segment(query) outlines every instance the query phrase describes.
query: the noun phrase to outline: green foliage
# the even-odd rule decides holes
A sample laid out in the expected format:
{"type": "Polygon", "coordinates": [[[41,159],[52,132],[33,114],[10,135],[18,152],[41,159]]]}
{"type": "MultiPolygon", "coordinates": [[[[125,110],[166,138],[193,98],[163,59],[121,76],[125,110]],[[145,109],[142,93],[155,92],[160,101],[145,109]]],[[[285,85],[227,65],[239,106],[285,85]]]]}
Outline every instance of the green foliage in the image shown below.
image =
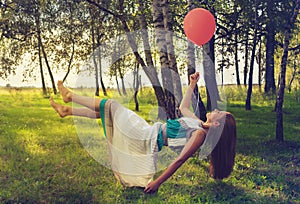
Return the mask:
{"type": "MultiPolygon", "coordinates": [[[[299,97],[300,93],[294,92],[286,94],[284,106],[284,129],[286,142],[280,143],[275,143],[275,123],[274,98],[262,95],[256,87],[253,93],[253,111],[246,111],[244,107],[245,93],[245,88],[227,86],[225,90],[228,102],[226,108],[236,116],[238,132],[237,155],[234,170],[230,177],[221,181],[217,181],[207,176],[209,162],[205,161],[199,161],[196,156],[190,159],[166,182],[161,187],[157,193],[150,195],[144,194],[142,189],[136,188],[123,188],[115,179],[112,172],[98,163],[85,151],[77,135],[72,118],[59,118],[49,105],[48,99],[43,98],[39,90],[9,88],[0,90],[0,192],[0,203],[7,203],[300,203],[300,182],[299,178],[300,152],[299,97]]],[[[149,120],[148,110],[156,106],[151,90],[145,89],[139,96],[141,109],[138,113],[149,120]]],[[[121,102],[133,109],[133,102],[129,99],[121,102]]],[[[55,96],[56,101],[63,103],[60,97],[55,96]]]]}

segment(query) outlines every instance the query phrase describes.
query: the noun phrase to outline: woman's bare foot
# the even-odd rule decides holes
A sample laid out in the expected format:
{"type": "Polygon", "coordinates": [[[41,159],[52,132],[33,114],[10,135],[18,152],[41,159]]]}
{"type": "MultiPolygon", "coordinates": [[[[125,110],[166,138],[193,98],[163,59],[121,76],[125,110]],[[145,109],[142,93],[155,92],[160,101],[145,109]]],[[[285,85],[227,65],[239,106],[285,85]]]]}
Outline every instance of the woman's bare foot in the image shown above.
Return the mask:
{"type": "Polygon", "coordinates": [[[72,115],[72,109],[71,107],[63,106],[59,104],[55,103],[52,97],[50,97],[50,103],[51,105],[54,109],[60,116],[60,117],[64,117],[70,115],[72,115]]]}
{"type": "Polygon", "coordinates": [[[67,103],[72,101],[72,92],[63,86],[63,82],[62,81],[58,81],[58,88],[62,96],[64,102],[67,103]]]}

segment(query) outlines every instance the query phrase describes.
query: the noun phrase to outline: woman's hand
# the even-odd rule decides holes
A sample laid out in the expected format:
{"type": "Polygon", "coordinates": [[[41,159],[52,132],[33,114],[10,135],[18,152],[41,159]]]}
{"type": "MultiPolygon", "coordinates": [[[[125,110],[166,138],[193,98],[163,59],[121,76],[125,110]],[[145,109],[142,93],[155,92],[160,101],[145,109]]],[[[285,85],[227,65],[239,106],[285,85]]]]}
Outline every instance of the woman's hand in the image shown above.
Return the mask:
{"type": "Polygon", "coordinates": [[[155,193],[157,192],[159,187],[160,187],[160,184],[155,180],[151,182],[145,187],[144,192],[147,193],[155,193]]]}
{"type": "Polygon", "coordinates": [[[200,76],[199,72],[195,72],[195,73],[190,75],[190,84],[191,84],[195,85],[198,81],[200,77],[200,76]]]}

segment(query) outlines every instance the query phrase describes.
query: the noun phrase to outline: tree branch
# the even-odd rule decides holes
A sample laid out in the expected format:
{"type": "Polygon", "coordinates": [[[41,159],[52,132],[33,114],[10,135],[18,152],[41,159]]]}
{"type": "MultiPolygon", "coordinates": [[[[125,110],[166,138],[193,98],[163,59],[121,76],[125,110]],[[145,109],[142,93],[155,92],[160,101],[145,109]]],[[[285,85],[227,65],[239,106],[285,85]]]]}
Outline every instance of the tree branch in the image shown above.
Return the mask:
{"type": "Polygon", "coordinates": [[[99,9],[111,15],[120,19],[121,17],[122,16],[109,10],[105,8],[98,3],[94,1],[90,0],[86,0],[86,2],[90,3],[90,4],[95,6],[99,9]]]}
{"type": "MultiPolygon", "coordinates": [[[[300,44],[294,47],[289,48],[288,50],[291,51],[295,51],[300,50],[300,44]]],[[[282,49],[283,47],[283,43],[277,41],[277,45],[281,47],[282,49]]]]}
{"type": "Polygon", "coordinates": [[[18,11],[9,5],[2,2],[0,2],[0,7],[7,8],[8,8],[14,11],[18,11]]]}

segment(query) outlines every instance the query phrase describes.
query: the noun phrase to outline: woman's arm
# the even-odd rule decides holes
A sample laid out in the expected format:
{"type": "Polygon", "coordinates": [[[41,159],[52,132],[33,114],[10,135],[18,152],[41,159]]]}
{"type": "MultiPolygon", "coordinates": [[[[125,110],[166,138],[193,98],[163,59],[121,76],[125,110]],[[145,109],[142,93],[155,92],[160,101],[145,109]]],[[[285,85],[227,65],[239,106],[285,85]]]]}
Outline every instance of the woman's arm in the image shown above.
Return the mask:
{"type": "Polygon", "coordinates": [[[205,136],[205,134],[204,130],[200,129],[193,132],[191,137],[184,147],[181,153],[177,159],[171,163],[171,164],[157,179],[149,183],[146,187],[144,191],[144,192],[148,193],[152,193],[157,191],[160,185],[164,182],[171,176],[175,173],[178,168],[190,157],[191,157],[202,144],[204,140],[205,136]]]}
{"type": "Polygon", "coordinates": [[[191,117],[196,119],[200,119],[199,118],[195,116],[195,115],[190,109],[190,104],[193,93],[194,90],[197,85],[197,83],[199,79],[199,72],[193,73],[195,74],[190,75],[190,82],[189,86],[186,91],[184,95],[179,108],[181,112],[184,117],[191,117]]]}

